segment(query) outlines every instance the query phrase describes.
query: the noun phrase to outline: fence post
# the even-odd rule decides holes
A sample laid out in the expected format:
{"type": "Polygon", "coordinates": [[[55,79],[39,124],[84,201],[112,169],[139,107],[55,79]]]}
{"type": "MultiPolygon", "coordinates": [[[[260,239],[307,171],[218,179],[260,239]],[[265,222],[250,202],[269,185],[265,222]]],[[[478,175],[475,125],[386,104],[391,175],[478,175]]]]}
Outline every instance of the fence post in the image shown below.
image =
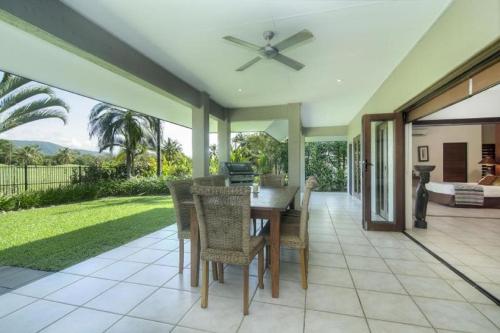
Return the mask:
{"type": "Polygon", "coordinates": [[[82,167],[83,166],[79,165],[79,181],[80,185],[82,181],[82,167]]]}
{"type": "Polygon", "coordinates": [[[24,166],[24,183],[25,191],[29,190],[28,189],[28,166],[26,163],[24,166]]]}

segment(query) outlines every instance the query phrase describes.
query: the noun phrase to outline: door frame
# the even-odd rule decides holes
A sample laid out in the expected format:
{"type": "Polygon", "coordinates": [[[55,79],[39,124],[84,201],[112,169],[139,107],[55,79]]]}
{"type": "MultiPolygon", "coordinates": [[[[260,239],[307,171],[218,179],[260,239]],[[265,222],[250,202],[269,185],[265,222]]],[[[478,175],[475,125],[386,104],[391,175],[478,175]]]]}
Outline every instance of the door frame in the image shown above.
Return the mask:
{"type": "Polygon", "coordinates": [[[363,226],[365,230],[386,231],[403,231],[405,226],[405,134],[403,113],[385,113],[383,114],[365,114],[362,118],[362,159],[363,163],[362,168],[362,192],[363,226]],[[395,167],[394,174],[393,195],[394,223],[373,223],[371,219],[371,193],[372,189],[371,182],[372,173],[371,168],[371,122],[376,121],[388,121],[390,120],[394,121],[394,152],[393,150],[395,167]]]}

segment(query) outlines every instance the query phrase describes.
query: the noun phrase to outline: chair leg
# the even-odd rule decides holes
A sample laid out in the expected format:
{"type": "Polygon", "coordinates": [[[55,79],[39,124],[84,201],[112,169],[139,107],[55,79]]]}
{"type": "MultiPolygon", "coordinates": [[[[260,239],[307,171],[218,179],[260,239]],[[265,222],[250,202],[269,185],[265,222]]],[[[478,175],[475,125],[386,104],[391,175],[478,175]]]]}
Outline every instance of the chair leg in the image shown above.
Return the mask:
{"type": "Polygon", "coordinates": [[[301,275],[302,287],[303,289],[307,289],[308,287],[307,279],[306,266],[306,251],[305,249],[301,249],[299,250],[300,256],[301,275]]]}
{"type": "Polygon", "coordinates": [[[212,262],[212,270],[213,280],[215,281],[219,280],[218,279],[217,262],[212,262]]]}
{"type": "Polygon", "coordinates": [[[183,273],[184,259],[184,241],[183,239],[179,239],[179,273],[181,274],[183,273]]]}
{"type": "Polygon", "coordinates": [[[306,276],[308,278],[309,261],[309,254],[310,256],[309,249],[309,245],[307,245],[305,252],[305,257],[306,261],[305,259],[306,276]]]}
{"type": "Polygon", "coordinates": [[[248,316],[249,312],[249,266],[247,266],[249,265],[243,266],[243,314],[248,316]]]}
{"type": "Polygon", "coordinates": [[[253,235],[256,236],[257,234],[256,223],[256,219],[254,219],[252,220],[253,224],[253,235]]]}
{"type": "Polygon", "coordinates": [[[258,285],[260,289],[263,289],[264,287],[263,277],[264,273],[264,248],[262,248],[258,253],[258,285]]]}
{"type": "Polygon", "coordinates": [[[203,268],[202,275],[201,298],[201,308],[207,308],[208,304],[208,298],[209,278],[209,261],[205,260],[202,263],[202,270],[203,268]]]}
{"type": "Polygon", "coordinates": [[[266,252],[265,250],[266,257],[266,261],[265,259],[266,263],[265,263],[266,268],[270,268],[270,246],[268,245],[266,245],[266,252]]]}
{"type": "Polygon", "coordinates": [[[217,264],[218,278],[219,283],[224,283],[224,264],[222,262],[218,262],[217,264]]]}

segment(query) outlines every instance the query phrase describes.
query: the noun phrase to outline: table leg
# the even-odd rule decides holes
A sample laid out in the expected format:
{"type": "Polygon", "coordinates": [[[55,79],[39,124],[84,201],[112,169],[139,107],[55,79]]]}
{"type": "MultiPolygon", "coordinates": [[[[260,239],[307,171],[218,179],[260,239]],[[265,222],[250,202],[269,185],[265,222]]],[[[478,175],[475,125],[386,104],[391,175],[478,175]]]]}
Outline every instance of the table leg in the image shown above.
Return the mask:
{"type": "Polygon", "coordinates": [[[273,210],[271,214],[270,223],[270,232],[271,254],[271,271],[272,293],[272,298],[279,298],[279,288],[280,266],[280,220],[281,214],[279,210],[273,210]]]}
{"type": "Polygon", "coordinates": [[[191,210],[191,224],[190,222],[191,240],[190,242],[191,246],[191,266],[190,264],[191,270],[191,287],[198,287],[199,282],[200,254],[200,250],[199,231],[195,208],[193,207],[191,210]]]}

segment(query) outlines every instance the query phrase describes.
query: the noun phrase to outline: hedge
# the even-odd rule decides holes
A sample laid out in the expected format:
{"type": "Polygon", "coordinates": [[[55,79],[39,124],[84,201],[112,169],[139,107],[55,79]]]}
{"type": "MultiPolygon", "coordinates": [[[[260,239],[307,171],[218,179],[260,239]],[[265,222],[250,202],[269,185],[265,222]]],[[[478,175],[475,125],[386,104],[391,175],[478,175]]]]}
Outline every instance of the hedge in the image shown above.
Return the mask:
{"type": "Polygon", "coordinates": [[[93,200],[104,197],[115,196],[122,196],[153,195],[170,194],[166,184],[168,179],[164,178],[152,177],[149,178],[143,177],[124,180],[103,181],[94,183],[75,184],[63,186],[56,188],[37,191],[30,191],[8,196],[0,195],[0,211],[10,211],[56,205],[82,201],[93,200]]]}

